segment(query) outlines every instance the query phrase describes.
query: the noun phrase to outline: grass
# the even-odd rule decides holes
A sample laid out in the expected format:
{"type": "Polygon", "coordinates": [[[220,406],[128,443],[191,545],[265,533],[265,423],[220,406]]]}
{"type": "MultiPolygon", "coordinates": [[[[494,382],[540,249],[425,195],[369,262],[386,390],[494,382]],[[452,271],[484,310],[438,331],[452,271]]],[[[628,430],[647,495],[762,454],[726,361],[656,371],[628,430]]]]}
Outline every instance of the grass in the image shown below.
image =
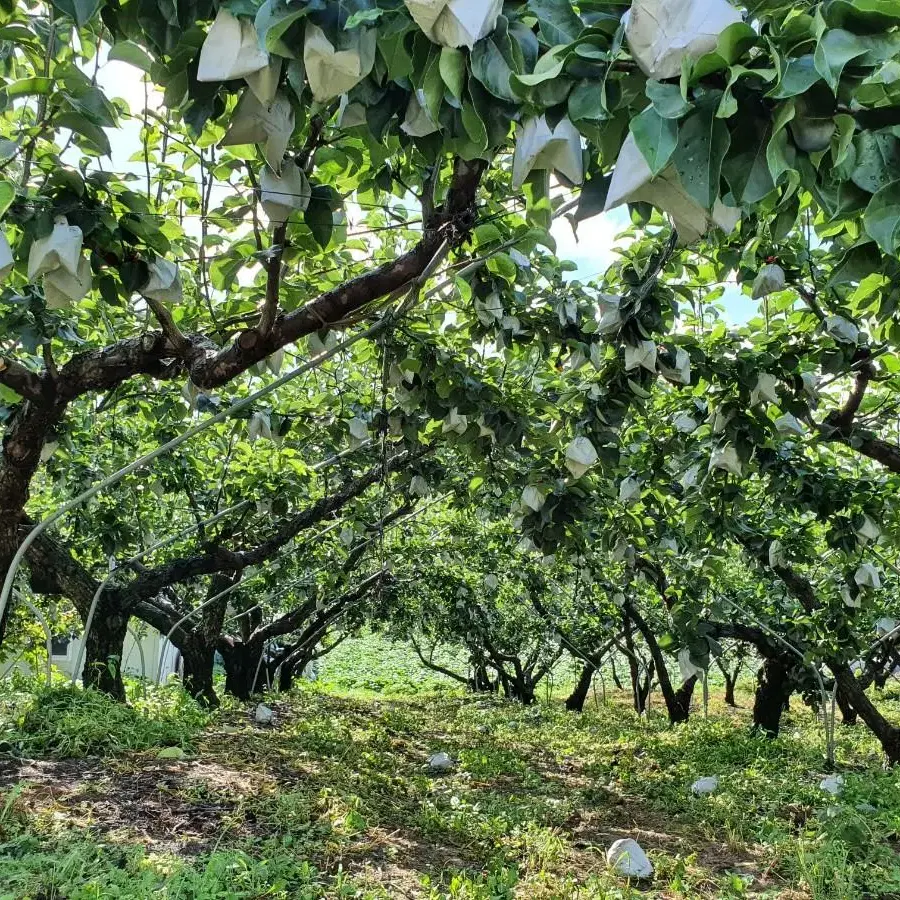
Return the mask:
{"type": "Polygon", "coordinates": [[[273,729],[254,725],[249,707],[230,704],[208,719],[183,701],[156,695],[115,724],[116,741],[82,737],[83,718],[98,714],[100,702],[59,691],[14,726],[36,760],[0,760],[0,900],[275,898],[389,897],[456,898],[767,898],[833,900],[900,897],[900,790],[895,773],[881,770],[876,746],[861,727],[839,730],[839,758],[847,787],[838,799],[822,793],[821,731],[808,711],[796,702],[783,738],[771,741],[749,735],[746,710],[730,711],[714,700],[709,720],[697,712],[688,725],[670,730],[658,711],[649,721],[636,719],[625,696],[610,693],[608,706],[592,701],[583,716],[566,713],[558,699],[529,709],[466,694],[418,678],[409,659],[388,660],[383,643],[372,638],[344,652],[356,662],[315,684],[303,683],[289,697],[269,698],[277,716],[273,729]],[[615,838],[633,835],[649,853],[657,871],[650,885],[633,885],[607,871],[604,852],[615,838]],[[366,654],[412,673],[397,693],[375,695],[366,654]],[[688,790],[694,778],[711,773],[721,777],[720,791],[697,799],[688,790]],[[443,749],[458,762],[444,777],[428,773],[427,756],[443,749]],[[158,749],[176,742],[190,753],[186,759],[159,759],[158,749]],[[40,725],[42,708],[54,724],[40,725]],[[354,687],[353,665],[363,676],[354,687]],[[61,758],[75,748],[81,758],[61,758]]]}

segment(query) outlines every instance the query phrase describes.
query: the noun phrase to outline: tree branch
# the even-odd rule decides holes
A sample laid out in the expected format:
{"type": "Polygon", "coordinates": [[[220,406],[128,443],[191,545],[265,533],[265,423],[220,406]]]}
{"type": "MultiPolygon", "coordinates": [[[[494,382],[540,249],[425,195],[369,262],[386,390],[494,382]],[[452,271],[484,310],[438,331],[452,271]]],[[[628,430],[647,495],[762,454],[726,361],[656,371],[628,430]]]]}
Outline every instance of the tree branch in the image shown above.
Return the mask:
{"type": "MultiPolygon", "coordinates": [[[[205,552],[176,560],[165,565],[148,571],[130,584],[127,589],[135,602],[154,596],[165,587],[201,576],[227,571],[236,571],[269,560],[300,532],[311,527],[332,513],[340,509],[351,499],[361,494],[382,478],[383,467],[379,464],[360,477],[347,483],[335,493],[318,501],[297,514],[281,520],[271,537],[250,549],[231,550],[218,546],[208,547],[205,552]]],[[[387,461],[388,470],[398,468],[430,452],[431,447],[398,454],[387,461]]]]}
{"type": "Polygon", "coordinates": [[[45,389],[46,383],[43,378],[16,361],[8,357],[0,357],[0,383],[16,392],[24,398],[39,402],[45,399],[45,389]]]}
{"type": "Polygon", "coordinates": [[[141,295],[152,311],[159,322],[162,330],[176,354],[181,357],[185,356],[190,349],[191,344],[179,329],[167,307],[158,300],[141,295]]]}

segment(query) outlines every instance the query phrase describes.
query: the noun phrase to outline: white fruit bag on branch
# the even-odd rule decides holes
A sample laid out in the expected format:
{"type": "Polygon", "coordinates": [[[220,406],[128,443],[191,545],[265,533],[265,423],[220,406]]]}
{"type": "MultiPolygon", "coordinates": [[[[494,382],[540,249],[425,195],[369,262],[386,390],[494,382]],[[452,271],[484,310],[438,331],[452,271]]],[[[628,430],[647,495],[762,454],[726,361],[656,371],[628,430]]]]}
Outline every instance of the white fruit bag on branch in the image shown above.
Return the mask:
{"type": "Polygon", "coordinates": [[[570,443],[567,449],[565,462],[567,467],[574,477],[580,478],[598,461],[598,453],[589,439],[583,436],[578,436],[570,443]]]}
{"type": "Polygon", "coordinates": [[[410,15],[431,41],[440,45],[454,48],[465,47],[472,49],[475,43],[490,34],[494,29],[503,4],[501,0],[404,0],[410,15]]]}
{"type": "Polygon", "coordinates": [[[287,96],[282,92],[277,92],[274,100],[270,106],[263,105],[251,90],[246,90],[236,108],[229,128],[221,142],[222,146],[231,146],[245,144],[262,144],[264,159],[274,171],[280,172],[286,150],[294,129],[295,119],[293,109],[287,96]]]}
{"type": "Polygon", "coordinates": [[[627,15],[626,38],[630,52],[640,68],[650,79],[663,80],[680,76],[684,58],[696,59],[716,49],[719,35],[732,24],[742,21],[741,13],[726,0],[634,0],[627,15]]]}
{"type": "Polygon", "coordinates": [[[0,229],[0,278],[5,278],[12,272],[15,262],[11,247],[4,231],[0,229]]]}
{"type": "Polygon", "coordinates": [[[533,170],[554,170],[560,172],[573,183],[580,184],[584,176],[580,134],[568,118],[564,118],[551,130],[544,116],[530,118],[518,129],[513,166],[513,189],[519,189],[533,170]]]}
{"type": "Polygon", "coordinates": [[[75,275],[70,274],[68,270],[61,266],[45,274],[43,284],[45,301],[49,309],[62,309],[84,298],[91,289],[93,283],[91,266],[88,257],[82,256],[79,260],[75,275]]]}
{"type": "Polygon", "coordinates": [[[375,30],[359,28],[351,32],[350,46],[338,50],[322,30],[310,21],[306,27],[304,45],[304,62],[307,78],[315,100],[319,102],[327,102],[351,90],[370,73],[374,65],[377,38],[375,30]]]}
{"type": "Polygon", "coordinates": [[[267,167],[263,171],[260,176],[261,203],[270,222],[280,224],[286,223],[294,212],[304,212],[308,207],[311,197],[311,188],[306,175],[293,160],[288,160],[284,165],[280,176],[267,167]]]}
{"type": "Polygon", "coordinates": [[[149,266],[149,277],[147,282],[140,292],[143,296],[166,303],[177,303],[181,301],[183,296],[182,285],[178,268],[176,264],[158,256],[149,266]]]}
{"type": "Polygon", "coordinates": [[[216,82],[245,77],[262,69],[269,64],[269,54],[260,47],[256,28],[252,21],[236,17],[226,9],[220,8],[215,20],[209,31],[201,49],[197,75],[198,82],[216,82]]]}
{"type": "Polygon", "coordinates": [[[50,234],[33,242],[30,249],[28,265],[28,279],[32,280],[41,275],[61,267],[72,276],[77,277],[83,239],[83,234],[79,226],[69,226],[65,217],[60,216],[55,219],[54,227],[50,234]]]}
{"type": "Polygon", "coordinates": [[[647,162],[637,145],[633,135],[629,133],[622,147],[616,163],[605,206],[606,212],[624,203],[647,203],[670,215],[678,232],[680,245],[694,243],[714,224],[730,234],[738,223],[741,214],[739,209],[727,206],[717,199],[711,213],[694,200],[683,188],[674,166],[668,166],[655,179],[647,162]]]}

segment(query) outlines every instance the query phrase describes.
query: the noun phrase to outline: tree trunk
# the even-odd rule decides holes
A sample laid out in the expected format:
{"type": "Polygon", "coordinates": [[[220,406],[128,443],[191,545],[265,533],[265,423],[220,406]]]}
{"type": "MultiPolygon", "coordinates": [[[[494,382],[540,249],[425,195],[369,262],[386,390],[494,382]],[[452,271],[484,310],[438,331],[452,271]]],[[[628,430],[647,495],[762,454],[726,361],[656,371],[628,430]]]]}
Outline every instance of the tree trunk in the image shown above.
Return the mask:
{"type": "Polygon", "coordinates": [[[585,663],[581,671],[580,676],[575,688],[565,702],[566,709],[570,711],[582,712],[596,669],[592,663],[585,663]]]}
{"type": "Polygon", "coordinates": [[[470,688],[473,692],[496,693],[498,688],[497,683],[491,680],[486,666],[482,664],[475,664],[473,667],[473,673],[469,681],[470,688]]]}
{"type": "Polygon", "coordinates": [[[295,673],[295,667],[289,663],[282,663],[279,675],[279,691],[286,692],[292,690],[295,673]]]}
{"type": "Polygon", "coordinates": [[[124,651],[124,643],[130,616],[111,609],[101,601],[97,609],[85,646],[84,667],[82,673],[82,682],[85,688],[93,688],[101,691],[120,701],[125,701],[125,691],[121,669],[124,651]]]}
{"type": "Polygon", "coordinates": [[[214,687],[213,681],[215,658],[215,645],[206,642],[200,634],[192,633],[189,638],[179,649],[182,655],[183,665],[183,687],[198,703],[213,708],[220,706],[214,687]]]}
{"type": "Polygon", "coordinates": [[[690,683],[686,699],[683,694],[679,700],[679,694],[673,689],[666,665],[665,659],[652,630],[644,619],[630,602],[625,608],[625,612],[634,622],[645,641],[651,654],[671,725],[686,721],[689,717],[690,701],[694,685],[690,683]]]}
{"type": "Polygon", "coordinates": [[[858,714],[850,701],[844,688],[836,684],[836,693],[835,698],[842,715],[842,724],[846,726],[853,726],[857,724],[858,720],[858,714]]]}
{"type": "Polygon", "coordinates": [[[733,708],[737,708],[735,692],[737,677],[723,669],[723,675],[725,682],[725,704],[733,708]]]}
{"type": "Polygon", "coordinates": [[[623,685],[617,673],[615,662],[615,654],[610,654],[611,677],[617,689],[621,691],[624,689],[623,685]]]}
{"type": "Polygon", "coordinates": [[[641,715],[644,710],[644,699],[642,695],[640,676],[640,670],[636,659],[633,635],[633,628],[631,620],[627,618],[623,634],[626,647],[629,652],[626,655],[629,671],[635,711],[641,715]]]}
{"type": "Polygon", "coordinates": [[[828,663],[834,674],[837,684],[867,726],[879,740],[890,764],[895,766],[900,760],[900,729],[888,722],[872,702],[850,668],[846,664],[828,663]]]}
{"type": "Polygon", "coordinates": [[[262,648],[253,644],[249,645],[236,641],[227,645],[221,643],[219,649],[222,654],[226,673],[225,688],[226,692],[242,700],[248,700],[260,688],[260,679],[264,682],[265,676],[263,667],[259,665],[262,648]]]}
{"type": "Polygon", "coordinates": [[[755,728],[773,737],[779,734],[781,718],[793,689],[789,666],[776,658],[766,658],[758,673],[758,684],[755,696],[753,711],[753,724],[755,728]]]}
{"type": "Polygon", "coordinates": [[[687,721],[689,717],[692,699],[696,684],[699,676],[693,675],[682,683],[674,695],[674,704],[678,718],[671,721],[687,721]]]}

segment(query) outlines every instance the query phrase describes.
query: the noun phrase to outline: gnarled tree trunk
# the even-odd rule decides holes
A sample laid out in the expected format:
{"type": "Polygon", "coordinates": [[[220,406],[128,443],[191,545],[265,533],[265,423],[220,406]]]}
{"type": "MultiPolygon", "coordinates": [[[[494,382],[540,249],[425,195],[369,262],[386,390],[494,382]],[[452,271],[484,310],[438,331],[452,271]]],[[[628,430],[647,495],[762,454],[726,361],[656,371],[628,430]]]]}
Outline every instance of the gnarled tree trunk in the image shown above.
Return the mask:
{"type": "Polygon", "coordinates": [[[574,689],[565,702],[566,709],[570,711],[582,712],[596,669],[592,663],[585,663],[582,668],[578,681],[574,689]]]}
{"type": "Polygon", "coordinates": [[[773,737],[779,734],[782,714],[793,691],[793,685],[790,672],[790,666],[778,658],[772,657],[764,660],[757,677],[758,682],[753,709],[753,724],[755,728],[773,737]]]}
{"type": "Polygon", "coordinates": [[[864,689],[848,666],[842,663],[828,662],[834,674],[838,687],[861,718],[878,739],[891,765],[896,765],[900,760],[900,728],[893,725],[885,718],[866,694],[864,689]]]}
{"type": "Polygon", "coordinates": [[[215,708],[220,704],[214,688],[215,644],[204,639],[202,635],[192,633],[179,648],[182,655],[183,667],[183,683],[185,691],[201,704],[215,708]]]}
{"type": "Polygon", "coordinates": [[[225,686],[226,692],[243,700],[249,700],[251,696],[259,690],[261,679],[265,684],[265,661],[260,666],[261,647],[254,643],[248,644],[237,641],[229,641],[218,644],[223,658],[226,675],[225,686]]]}
{"type": "Polygon", "coordinates": [[[85,644],[84,667],[82,671],[82,680],[84,687],[97,689],[121,701],[125,701],[125,691],[121,669],[124,652],[124,643],[130,616],[106,605],[101,599],[85,644]]]}
{"type": "Polygon", "coordinates": [[[674,723],[680,721],[687,721],[689,717],[693,694],[698,680],[698,676],[694,675],[685,680],[675,692],[674,697],[673,710],[675,714],[675,719],[670,714],[670,720],[674,723]]]}
{"type": "Polygon", "coordinates": [[[836,684],[836,693],[835,697],[842,716],[842,724],[846,726],[853,726],[857,724],[858,720],[858,714],[848,697],[845,689],[836,684]]]}

